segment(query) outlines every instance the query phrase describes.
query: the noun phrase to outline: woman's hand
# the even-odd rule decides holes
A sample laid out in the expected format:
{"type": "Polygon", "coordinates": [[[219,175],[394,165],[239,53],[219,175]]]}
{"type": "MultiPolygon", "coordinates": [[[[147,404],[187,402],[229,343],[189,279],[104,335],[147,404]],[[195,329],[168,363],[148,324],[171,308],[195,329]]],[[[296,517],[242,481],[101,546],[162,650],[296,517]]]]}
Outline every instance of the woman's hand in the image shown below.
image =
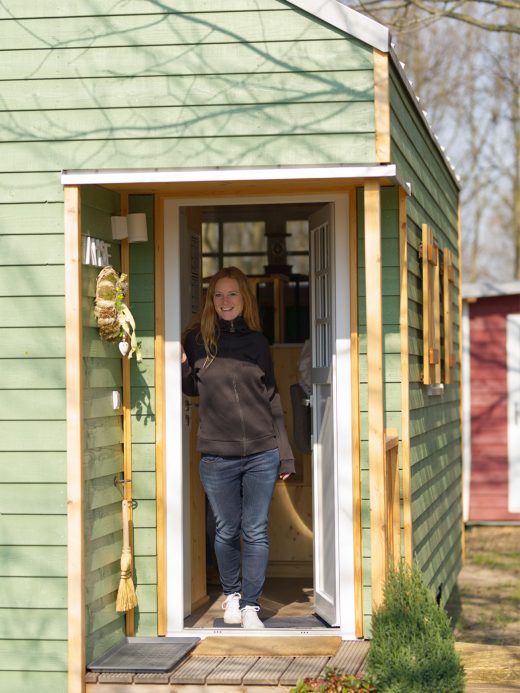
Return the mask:
{"type": "Polygon", "coordinates": [[[284,474],[280,474],[279,477],[280,480],[286,481],[291,475],[290,473],[282,473],[284,474]]]}

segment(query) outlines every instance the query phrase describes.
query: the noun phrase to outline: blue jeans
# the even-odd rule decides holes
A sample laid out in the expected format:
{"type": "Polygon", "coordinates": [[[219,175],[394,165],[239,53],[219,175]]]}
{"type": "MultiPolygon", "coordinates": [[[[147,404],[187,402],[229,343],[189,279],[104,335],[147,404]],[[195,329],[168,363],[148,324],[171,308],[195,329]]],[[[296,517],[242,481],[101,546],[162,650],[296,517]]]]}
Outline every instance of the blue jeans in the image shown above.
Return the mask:
{"type": "Polygon", "coordinates": [[[200,476],[216,520],[215,552],[224,594],[241,593],[240,607],[257,604],[264,584],[269,552],[268,537],[268,513],[280,465],[279,450],[275,449],[242,457],[226,457],[204,454],[200,462],[200,476]],[[242,581],[240,577],[241,540],[242,537],[242,581]]]}

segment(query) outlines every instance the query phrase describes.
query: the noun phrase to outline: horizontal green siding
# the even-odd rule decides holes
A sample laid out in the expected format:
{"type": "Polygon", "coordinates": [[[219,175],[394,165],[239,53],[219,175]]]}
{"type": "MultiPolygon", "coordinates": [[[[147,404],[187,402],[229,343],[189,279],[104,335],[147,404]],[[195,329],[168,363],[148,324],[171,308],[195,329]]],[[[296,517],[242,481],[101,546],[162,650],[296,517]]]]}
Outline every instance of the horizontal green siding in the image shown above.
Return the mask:
{"type": "Polygon", "coordinates": [[[318,73],[290,72],[260,73],[256,74],[240,73],[234,75],[235,88],[231,88],[228,76],[219,74],[203,75],[170,75],[97,78],[93,83],[72,77],[66,80],[56,78],[34,83],[34,90],[28,95],[23,80],[5,81],[2,93],[5,102],[9,103],[10,110],[18,111],[17,118],[25,111],[37,110],[52,111],[59,106],[58,113],[65,109],[94,110],[93,99],[102,103],[104,110],[136,108],[167,107],[174,113],[187,107],[199,107],[250,106],[258,102],[264,106],[297,103],[336,103],[364,102],[373,100],[373,71],[369,65],[366,69],[323,71],[318,73]]]}
{"type": "MultiPolygon", "coordinates": [[[[85,487],[85,564],[87,663],[98,656],[124,636],[124,617],[114,610],[119,582],[122,543],[121,492],[114,485],[114,478],[119,477],[123,469],[123,429],[121,412],[112,408],[112,391],[117,390],[121,393],[122,383],[122,361],[116,344],[104,342],[101,350],[90,347],[101,342],[94,313],[94,303],[99,267],[82,266],[82,279],[84,342],[84,403],[85,487]]],[[[94,187],[81,189],[81,233],[110,241],[110,216],[119,213],[119,194],[94,187]]],[[[112,254],[116,260],[115,267],[119,269],[119,244],[111,241],[112,254]]]]}
{"type": "Polygon", "coordinates": [[[135,619],[137,636],[157,636],[157,563],[156,548],[157,544],[156,527],[157,523],[155,453],[155,370],[154,351],[155,317],[154,196],[131,195],[129,199],[129,211],[134,212],[145,212],[147,219],[148,239],[147,243],[135,243],[130,245],[130,287],[131,309],[136,321],[138,339],[141,343],[143,362],[139,365],[134,358],[131,364],[132,448],[132,494],[136,506],[133,513],[134,533],[135,581],[138,600],[135,619]],[[144,530],[147,534],[139,534],[144,530]]]}
{"type": "Polygon", "coordinates": [[[0,129],[3,151],[11,172],[58,171],[64,168],[141,167],[203,166],[344,163],[374,163],[375,157],[372,56],[371,48],[289,5],[278,1],[215,3],[191,0],[169,9],[149,2],[132,2],[124,12],[119,8],[109,10],[94,3],[46,3],[41,7],[25,1],[6,11],[0,22],[2,100],[0,104],[0,129]]]}
{"type": "MultiPolygon", "coordinates": [[[[39,0],[38,4],[16,0],[3,0],[0,10],[0,19],[10,19],[14,16],[22,18],[54,17],[85,16],[140,14],[149,14],[153,15],[162,14],[163,6],[158,7],[157,3],[146,0],[128,0],[108,7],[103,0],[39,0]]],[[[251,9],[251,0],[197,0],[197,9],[199,13],[219,11],[226,13],[251,9]]],[[[277,0],[254,0],[254,6],[260,10],[284,10],[286,6],[277,0]]],[[[179,13],[193,11],[194,4],[193,0],[176,0],[175,7],[169,11],[179,13]]]]}
{"type": "Polygon", "coordinates": [[[285,137],[274,135],[253,135],[234,138],[229,132],[193,138],[162,139],[159,132],[147,132],[148,136],[123,141],[124,147],[118,139],[81,140],[74,146],[65,141],[33,142],[22,147],[16,142],[2,144],[2,150],[14,172],[24,172],[34,166],[55,170],[61,167],[68,169],[75,168],[84,161],[92,161],[96,168],[155,168],[179,167],[188,160],[192,167],[302,165],[314,162],[318,164],[351,163],[369,163],[373,161],[373,133],[355,134],[351,133],[317,134],[296,134],[285,137]]]}
{"type": "MultiPolygon", "coordinates": [[[[396,428],[400,436],[401,426],[401,349],[399,295],[400,291],[399,276],[399,193],[397,187],[382,187],[381,192],[381,216],[383,343],[384,428],[396,428]]],[[[371,591],[370,499],[370,472],[368,458],[368,373],[367,354],[366,277],[364,243],[364,207],[363,190],[359,189],[357,193],[358,290],[359,371],[360,399],[360,431],[361,491],[362,505],[361,509],[363,572],[363,606],[365,635],[370,634],[372,608],[371,591]]]]}
{"type": "Polygon", "coordinates": [[[340,31],[316,21],[309,21],[307,17],[290,9],[264,10],[259,23],[259,14],[256,8],[252,7],[231,16],[225,12],[207,12],[203,14],[159,14],[154,17],[128,14],[111,16],[65,17],[51,23],[48,18],[39,19],[7,20],[0,22],[0,40],[3,51],[15,50],[96,48],[122,46],[129,46],[129,36],[136,45],[184,45],[244,43],[253,44],[264,42],[295,41],[311,41],[342,39],[340,31]]]}
{"type": "MultiPolygon", "coordinates": [[[[407,200],[408,266],[410,445],[412,508],[412,536],[414,557],[422,568],[428,583],[436,592],[442,584],[442,600],[448,599],[461,566],[461,442],[460,415],[460,363],[455,367],[454,384],[445,385],[443,396],[429,396],[421,382],[423,369],[422,293],[422,269],[419,251],[422,240],[422,223],[429,223],[441,252],[444,247],[451,249],[455,270],[460,266],[457,238],[458,216],[458,191],[450,170],[417,111],[417,107],[393,70],[390,87],[391,106],[392,157],[405,179],[411,182],[412,196],[407,200]]],[[[455,299],[452,306],[453,320],[453,351],[459,354],[459,327],[458,306],[455,299]]],[[[459,288],[459,276],[455,287],[459,288]]]]}

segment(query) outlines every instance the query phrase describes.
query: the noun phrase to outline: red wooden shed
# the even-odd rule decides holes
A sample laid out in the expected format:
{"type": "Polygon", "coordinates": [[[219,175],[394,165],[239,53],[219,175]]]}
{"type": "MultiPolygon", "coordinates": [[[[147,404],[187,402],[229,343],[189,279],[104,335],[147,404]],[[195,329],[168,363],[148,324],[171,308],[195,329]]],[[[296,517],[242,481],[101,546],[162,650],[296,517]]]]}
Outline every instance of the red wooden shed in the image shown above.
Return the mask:
{"type": "Polygon", "coordinates": [[[470,523],[520,523],[520,280],[506,283],[481,282],[463,285],[464,395],[464,477],[464,500],[465,520],[470,523]]]}

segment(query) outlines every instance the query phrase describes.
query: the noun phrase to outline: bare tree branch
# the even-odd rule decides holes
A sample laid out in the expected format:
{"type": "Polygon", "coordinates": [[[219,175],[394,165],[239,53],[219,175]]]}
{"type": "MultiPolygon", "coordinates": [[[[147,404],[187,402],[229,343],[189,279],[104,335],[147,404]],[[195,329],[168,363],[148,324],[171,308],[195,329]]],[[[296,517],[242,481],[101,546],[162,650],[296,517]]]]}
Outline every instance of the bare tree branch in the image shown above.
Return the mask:
{"type": "Polygon", "coordinates": [[[458,0],[356,0],[346,3],[377,19],[388,13],[393,13],[393,25],[401,32],[413,30],[430,22],[445,18],[454,19],[487,31],[498,33],[520,34],[520,23],[517,13],[520,9],[520,0],[472,0],[465,2],[458,0]],[[421,14],[415,13],[407,14],[410,9],[418,10],[421,14]],[[500,16],[493,16],[495,12],[501,10],[500,16]]]}

